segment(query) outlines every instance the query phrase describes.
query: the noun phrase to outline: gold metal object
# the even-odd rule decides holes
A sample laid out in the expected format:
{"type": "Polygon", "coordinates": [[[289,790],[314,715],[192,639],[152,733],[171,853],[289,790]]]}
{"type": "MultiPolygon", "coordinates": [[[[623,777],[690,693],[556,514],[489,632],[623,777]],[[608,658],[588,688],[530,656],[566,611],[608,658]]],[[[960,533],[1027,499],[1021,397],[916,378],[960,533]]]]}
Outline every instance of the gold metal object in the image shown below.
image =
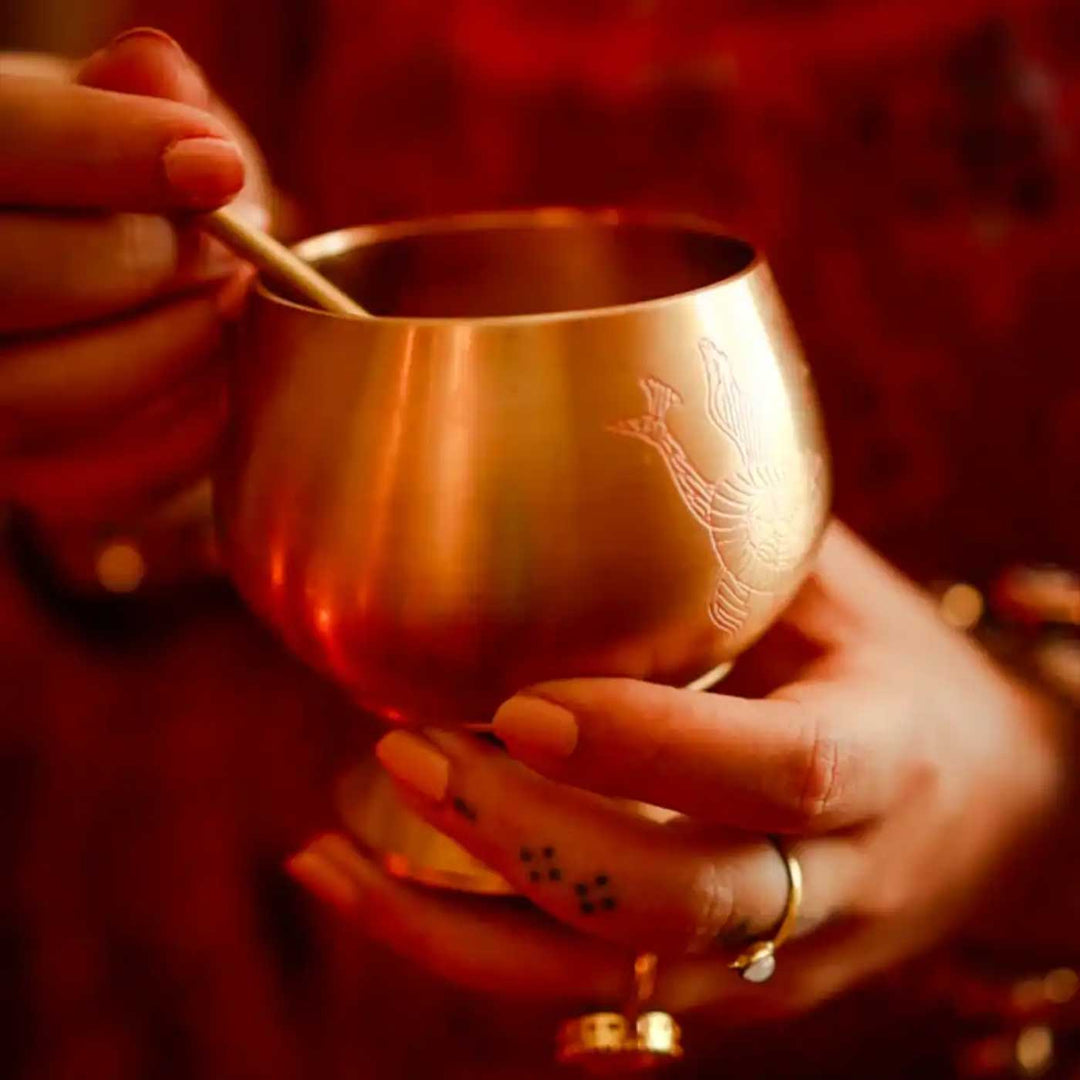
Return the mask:
{"type": "Polygon", "coordinates": [[[810,378],[766,264],[749,246],[711,227],[678,219],[599,212],[534,211],[344,230],[300,244],[296,252],[372,312],[373,319],[335,318],[259,288],[251,302],[236,367],[231,445],[217,491],[224,555],[240,591],[296,651],[343,684],[359,703],[392,722],[458,725],[488,719],[501,701],[532,681],[577,675],[621,675],[682,685],[732,658],[762,633],[800,585],[825,522],[829,487],[824,443],[810,378]]]}
{"type": "Polygon", "coordinates": [[[634,988],[633,1011],[638,1012],[645,1006],[655,993],[658,962],[658,957],[653,953],[644,953],[636,957],[634,967],[634,988]]]}
{"type": "MultiPolygon", "coordinates": [[[[494,214],[345,230],[299,244],[295,252],[374,317],[336,318],[259,287],[248,310],[234,373],[232,430],[216,496],[223,556],[239,591],[297,653],[338,681],[363,707],[394,723],[461,725],[488,720],[500,702],[531,682],[574,676],[624,676],[702,688],[763,633],[801,584],[825,525],[829,496],[827,453],[810,377],[767,265],[750,246],[698,221],[646,215],[558,210],[494,214]]],[[[461,849],[407,853],[417,834],[407,819],[385,809],[386,785],[375,784],[345,803],[344,815],[393,872],[443,887],[498,893],[501,884],[461,849]]],[[[618,1030],[613,1019],[583,1018],[564,1029],[560,1057],[627,1070],[680,1055],[678,1024],[665,1014],[643,1012],[640,994],[618,1030]]]]}
{"type": "Polygon", "coordinates": [[[764,983],[772,977],[776,968],[775,954],[794,929],[802,902],[803,890],[803,877],[800,863],[796,857],[774,838],[773,842],[784,863],[789,883],[787,900],[781,922],[770,938],[751,945],[738,956],[729,966],[735,970],[747,981],[755,983],[764,983]]]}
{"type": "Polygon", "coordinates": [[[557,1046],[558,1063],[577,1065],[594,1074],[617,1074],[644,1071],[675,1061],[682,1057],[681,1030],[677,1022],[666,1012],[650,1011],[631,1018],[617,1012],[595,1013],[564,1023],[559,1032],[557,1046]]]}
{"type": "Polygon", "coordinates": [[[246,221],[229,207],[224,207],[201,216],[202,228],[209,232],[280,285],[295,291],[300,297],[322,309],[337,314],[361,318],[369,317],[367,312],[353,300],[286,247],[262,230],[246,221]]]}
{"type": "Polygon", "coordinates": [[[676,1061],[683,1056],[680,1026],[667,1012],[644,1009],[655,990],[657,959],[656,954],[646,953],[636,957],[634,968],[634,993],[624,1012],[596,1012],[565,1022],[558,1031],[557,1059],[560,1063],[578,1065],[590,1073],[612,1075],[639,1072],[676,1061]]]}
{"type": "MultiPolygon", "coordinates": [[[[703,686],[760,635],[797,589],[825,523],[828,497],[826,453],[810,378],[767,267],[749,246],[697,221],[601,212],[538,211],[464,217],[335,232],[300,245],[297,253],[370,310],[371,320],[334,318],[258,288],[244,325],[233,396],[234,431],[216,494],[225,560],[242,593],[296,651],[344,685],[359,703],[391,722],[460,725],[489,719],[500,702],[533,681],[577,675],[618,675],[703,686]]],[[[398,862],[397,871],[458,888],[474,864],[455,871],[441,840],[402,852],[393,813],[358,810],[351,817],[370,826],[362,842],[398,862]]],[[[377,784],[370,799],[393,798],[377,784]]]]}

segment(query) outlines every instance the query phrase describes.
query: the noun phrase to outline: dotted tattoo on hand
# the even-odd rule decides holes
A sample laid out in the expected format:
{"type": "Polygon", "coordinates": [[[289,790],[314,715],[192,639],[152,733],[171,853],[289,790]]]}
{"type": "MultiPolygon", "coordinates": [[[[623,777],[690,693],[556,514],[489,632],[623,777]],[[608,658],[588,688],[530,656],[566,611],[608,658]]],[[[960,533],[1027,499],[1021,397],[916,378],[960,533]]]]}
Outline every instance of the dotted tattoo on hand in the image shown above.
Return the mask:
{"type": "Polygon", "coordinates": [[[591,882],[580,881],[574,884],[574,891],[577,897],[580,911],[582,915],[590,915],[600,912],[609,912],[615,910],[617,906],[617,902],[610,889],[610,879],[608,875],[602,873],[595,876],[591,882]]]}
{"type": "Polygon", "coordinates": [[[529,880],[536,885],[544,881],[559,883],[562,879],[562,870],[558,863],[556,849],[550,845],[537,849],[522,847],[519,852],[519,858],[521,862],[529,866],[528,872],[529,880]]]}
{"type": "MultiPolygon", "coordinates": [[[[549,845],[537,848],[522,846],[519,850],[519,859],[525,867],[530,883],[537,885],[545,882],[560,883],[564,878],[555,848],[549,845]]],[[[610,912],[616,910],[617,902],[611,891],[609,874],[599,873],[590,881],[578,881],[572,886],[581,914],[590,915],[600,912],[610,912]]]]}

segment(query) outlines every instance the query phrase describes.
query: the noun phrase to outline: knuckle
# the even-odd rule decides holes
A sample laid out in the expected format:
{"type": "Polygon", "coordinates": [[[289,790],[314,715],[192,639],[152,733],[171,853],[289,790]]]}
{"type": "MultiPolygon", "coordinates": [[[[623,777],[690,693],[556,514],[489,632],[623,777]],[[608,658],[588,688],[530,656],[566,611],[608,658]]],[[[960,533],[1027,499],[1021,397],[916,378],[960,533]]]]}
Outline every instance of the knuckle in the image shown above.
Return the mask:
{"type": "Polygon", "coordinates": [[[840,762],[840,749],[836,739],[830,734],[827,720],[815,711],[808,711],[806,715],[788,776],[784,802],[794,818],[797,825],[808,826],[823,818],[835,805],[837,793],[840,762]]]}
{"type": "Polygon", "coordinates": [[[703,949],[710,946],[732,928],[735,916],[735,899],[729,870],[717,860],[705,858],[692,868],[690,885],[684,894],[687,898],[688,906],[691,949],[703,949]]]}

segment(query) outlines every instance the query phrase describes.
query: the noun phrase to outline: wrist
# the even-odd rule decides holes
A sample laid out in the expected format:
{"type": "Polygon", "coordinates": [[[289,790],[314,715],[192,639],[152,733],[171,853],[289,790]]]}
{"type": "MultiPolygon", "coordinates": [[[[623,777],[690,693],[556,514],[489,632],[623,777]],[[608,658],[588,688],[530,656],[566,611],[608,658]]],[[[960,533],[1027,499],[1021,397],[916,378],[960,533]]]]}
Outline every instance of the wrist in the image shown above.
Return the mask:
{"type": "Polygon", "coordinates": [[[1074,920],[1080,885],[1080,662],[1080,578],[1056,569],[1012,568],[987,591],[991,603],[969,630],[1006,673],[1006,708],[1010,710],[1016,737],[1007,777],[1000,780],[1013,797],[1004,799],[998,789],[988,791],[985,802],[1004,806],[1004,826],[1008,831],[1002,858],[962,937],[962,941],[1011,955],[1021,963],[1058,963],[1080,959],[1080,926],[1074,920]]]}
{"type": "MultiPolygon", "coordinates": [[[[1003,956],[1012,956],[1023,963],[1055,964],[1080,959],[1080,926],[1074,918],[1080,889],[1080,795],[1076,782],[1078,757],[1075,716],[1059,703],[1032,697],[1031,722],[1024,730],[1035,732],[1040,745],[1026,747],[1024,753],[1037,759],[1012,803],[1009,823],[1011,834],[1003,845],[1001,857],[975,905],[970,919],[960,936],[963,943],[988,948],[1003,956]]],[[[988,800],[998,796],[988,793],[988,800]]]]}

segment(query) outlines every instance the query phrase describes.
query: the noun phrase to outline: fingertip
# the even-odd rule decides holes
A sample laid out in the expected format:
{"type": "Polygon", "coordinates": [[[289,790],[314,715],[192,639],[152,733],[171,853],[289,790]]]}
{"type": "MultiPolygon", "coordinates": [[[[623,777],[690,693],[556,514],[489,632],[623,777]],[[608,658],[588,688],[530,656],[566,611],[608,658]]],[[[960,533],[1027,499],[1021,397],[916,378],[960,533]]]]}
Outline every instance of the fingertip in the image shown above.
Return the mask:
{"type": "MultiPolygon", "coordinates": [[[[152,27],[137,27],[122,33],[103,49],[92,55],[83,65],[76,80],[80,85],[100,90],[162,99],[206,111],[210,104],[210,91],[202,73],[177,42],[164,32],[152,27]]],[[[195,210],[213,209],[236,196],[245,184],[245,167],[242,152],[215,120],[210,129],[177,138],[166,147],[162,160],[165,175],[171,194],[179,199],[182,206],[195,210]]]]}
{"type": "Polygon", "coordinates": [[[359,903],[360,893],[355,879],[346,872],[339,863],[327,854],[329,837],[324,837],[315,841],[305,849],[286,860],[285,869],[294,880],[320,899],[343,911],[353,911],[359,903]]]}
{"type": "Polygon", "coordinates": [[[570,710],[546,698],[530,693],[521,693],[504,703],[495,714],[493,725],[495,735],[505,743],[512,753],[538,754],[562,759],[572,755],[577,746],[579,731],[577,719],[570,710]]]}
{"type": "Polygon", "coordinates": [[[238,147],[230,139],[213,136],[197,136],[178,139],[169,145],[161,158],[167,183],[171,190],[190,210],[209,210],[221,205],[238,193],[244,185],[245,169],[242,155],[238,147]]]}
{"type": "Polygon", "coordinates": [[[375,747],[375,755],[380,764],[393,779],[415,793],[436,804],[442,801],[446,795],[450,777],[450,760],[430,742],[413,732],[402,730],[395,730],[382,737],[375,747]]]}

